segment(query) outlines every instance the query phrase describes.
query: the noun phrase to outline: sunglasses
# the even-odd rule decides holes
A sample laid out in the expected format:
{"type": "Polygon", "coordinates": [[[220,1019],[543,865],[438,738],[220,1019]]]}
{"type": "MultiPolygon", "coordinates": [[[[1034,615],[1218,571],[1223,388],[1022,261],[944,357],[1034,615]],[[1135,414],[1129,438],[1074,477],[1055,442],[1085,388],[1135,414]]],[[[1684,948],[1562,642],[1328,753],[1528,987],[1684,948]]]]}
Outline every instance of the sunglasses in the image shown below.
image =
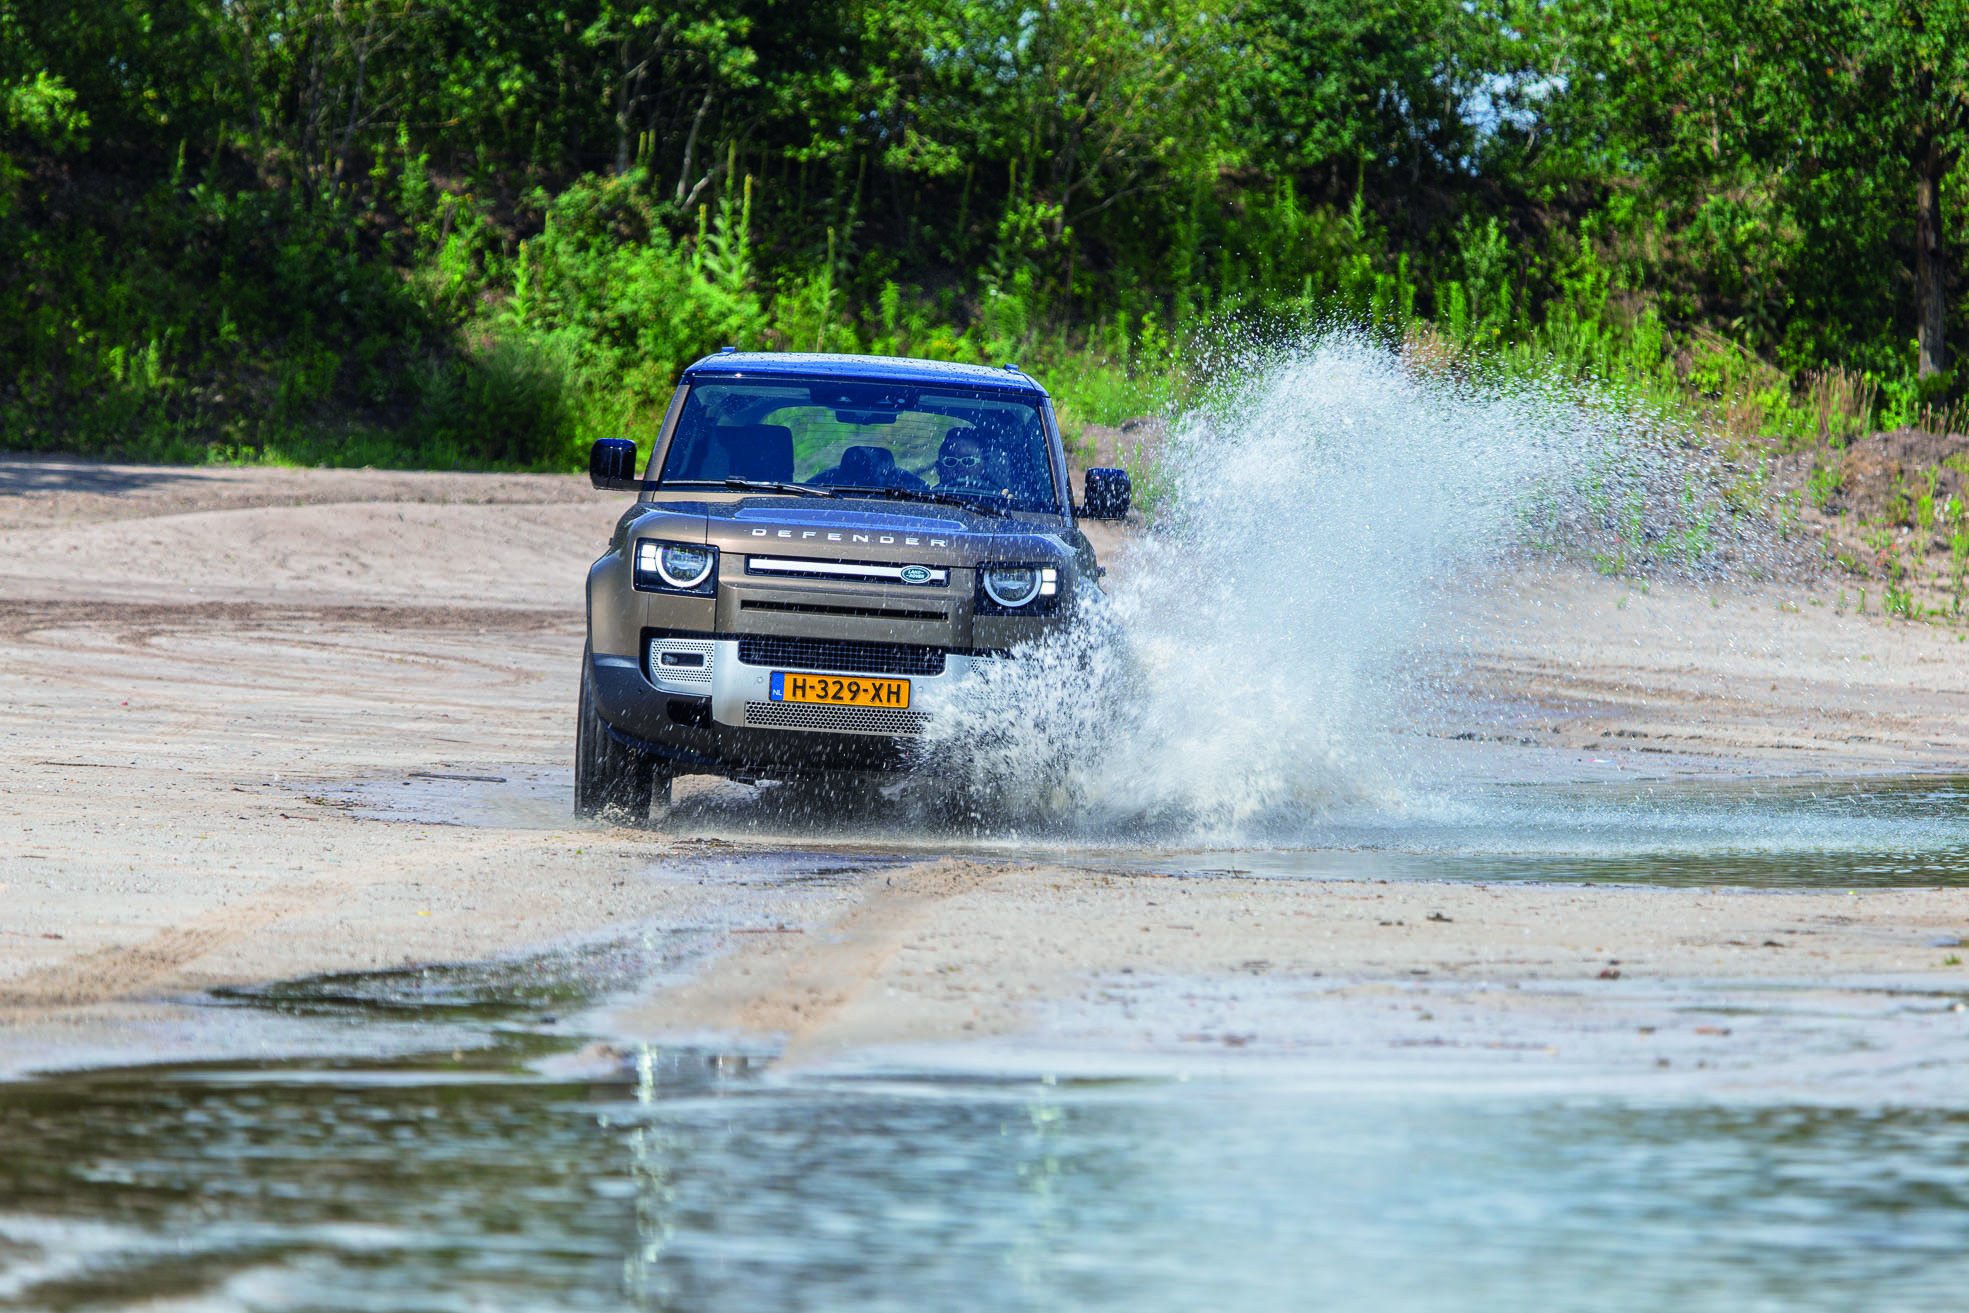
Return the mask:
{"type": "Polygon", "coordinates": [[[983,456],[974,455],[951,455],[940,457],[939,466],[956,469],[972,469],[981,466],[983,462],[983,456]]]}

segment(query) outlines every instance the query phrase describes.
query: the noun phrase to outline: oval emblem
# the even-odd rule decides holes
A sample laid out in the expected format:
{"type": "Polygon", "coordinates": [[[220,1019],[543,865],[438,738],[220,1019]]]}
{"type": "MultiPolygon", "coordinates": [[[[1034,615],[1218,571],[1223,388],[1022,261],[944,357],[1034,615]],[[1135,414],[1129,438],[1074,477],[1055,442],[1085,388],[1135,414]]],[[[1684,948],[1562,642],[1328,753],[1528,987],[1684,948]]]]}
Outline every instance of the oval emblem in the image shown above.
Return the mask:
{"type": "Polygon", "coordinates": [[[901,569],[900,578],[903,582],[914,585],[928,583],[932,577],[932,571],[920,565],[912,565],[901,569]]]}

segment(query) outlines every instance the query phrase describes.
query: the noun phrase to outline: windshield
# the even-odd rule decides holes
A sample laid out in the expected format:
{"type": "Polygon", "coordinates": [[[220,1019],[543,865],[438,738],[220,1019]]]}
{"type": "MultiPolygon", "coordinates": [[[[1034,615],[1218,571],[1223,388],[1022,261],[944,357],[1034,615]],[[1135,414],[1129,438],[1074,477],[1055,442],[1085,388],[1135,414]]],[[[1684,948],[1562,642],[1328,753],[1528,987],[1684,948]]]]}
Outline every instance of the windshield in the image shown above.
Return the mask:
{"type": "Polygon", "coordinates": [[[996,392],[851,380],[792,380],[775,378],[692,382],[662,469],[659,483],[722,482],[731,477],[767,482],[793,482],[834,489],[849,497],[855,487],[961,498],[994,509],[1059,513],[1044,426],[1036,400],[996,392]]]}

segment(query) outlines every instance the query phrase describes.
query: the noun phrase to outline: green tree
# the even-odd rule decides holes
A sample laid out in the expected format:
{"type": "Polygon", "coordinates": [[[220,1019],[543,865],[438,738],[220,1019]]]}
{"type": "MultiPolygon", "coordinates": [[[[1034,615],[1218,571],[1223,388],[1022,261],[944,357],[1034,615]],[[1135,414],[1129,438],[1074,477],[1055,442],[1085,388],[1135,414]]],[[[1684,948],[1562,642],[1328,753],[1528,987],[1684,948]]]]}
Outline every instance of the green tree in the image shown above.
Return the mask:
{"type": "Polygon", "coordinates": [[[1274,168],[1305,169],[1337,164],[1349,175],[1355,162],[1365,161],[1413,185],[1442,174],[1475,171],[1485,136],[1523,81],[1518,65],[1521,44],[1508,38],[1504,17],[1490,4],[1448,0],[1255,0],[1238,16],[1250,44],[1239,90],[1249,99],[1258,157],[1274,168]]]}
{"type": "Polygon", "coordinates": [[[633,162],[653,161],[677,134],[680,119],[687,118],[674,192],[675,204],[688,210],[719,174],[717,163],[698,174],[700,158],[723,159],[716,151],[705,151],[704,129],[720,101],[755,86],[756,53],[746,42],[754,20],[733,4],[638,5],[602,0],[594,19],[583,32],[583,42],[604,54],[611,64],[609,95],[615,132],[614,172],[627,173],[633,162]]]}
{"type": "Polygon", "coordinates": [[[1757,8],[1723,0],[1617,0],[1613,4],[1528,7],[1524,18],[1554,83],[1565,87],[1544,116],[1545,141],[1536,169],[1547,185],[1605,202],[1625,191],[1653,197],[1680,233],[1668,260],[1680,263],[1693,315],[1708,311],[1757,346],[1791,349],[1796,363],[1854,356],[1890,373],[1911,327],[1918,342],[1917,369],[1924,377],[1944,369],[1948,244],[1941,206],[1944,182],[1969,133],[1969,7],[1960,0],[1781,0],[1757,8]]]}
{"type": "Polygon", "coordinates": [[[691,353],[726,342],[867,343],[953,355],[1076,351],[1165,359],[1200,321],[1238,315],[1289,319],[1323,303],[1394,325],[1433,313],[1460,344],[1558,339],[1579,368],[1609,369],[1627,323],[1645,353],[1721,335],[1793,370],[1843,365],[1874,372],[1902,410],[1950,385],[1947,337],[1963,330],[1956,270],[1969,255],[1958,203],[1969,127],[1964,0],[1181,0],[676,0],[0,0],[0,438],[17,444],[244,441],[299,431],[380,433],[513,462],[551,461],[590,428],[644,416],[691,353]],[[504,407],[497,441],[471,436],[504,407]]]}
{"type": "Polygon", "coordinates": [[[1946,371],[1946,313],[1948,280],[1942,202],[1944,180],[1969,141],[1969,4],[1962,0],[1819,0],[1798,7],[1800,59],[1793,67],[1807,134],[1828,141],[1847,170],[1868,170],[1883,153],[1893,161],[1913,222],[1913,307],[1917,336],[1917,373],[1924,378],[1946,371]]]}

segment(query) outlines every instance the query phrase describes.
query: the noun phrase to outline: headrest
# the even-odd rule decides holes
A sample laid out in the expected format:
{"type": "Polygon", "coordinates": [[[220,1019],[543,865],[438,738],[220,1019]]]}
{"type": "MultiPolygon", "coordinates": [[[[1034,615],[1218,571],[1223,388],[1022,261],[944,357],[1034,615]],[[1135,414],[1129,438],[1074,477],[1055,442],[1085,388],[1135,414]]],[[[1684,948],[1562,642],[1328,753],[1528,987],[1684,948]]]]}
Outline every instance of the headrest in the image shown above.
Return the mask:
{"type": "Polygon", "coordinates": [[[851,482],[879,483],[895,472],[896,464],[893,453],[887,448],[871,446],[853,446],[844,450],[839,463],[842,476],[851,482]]]}

